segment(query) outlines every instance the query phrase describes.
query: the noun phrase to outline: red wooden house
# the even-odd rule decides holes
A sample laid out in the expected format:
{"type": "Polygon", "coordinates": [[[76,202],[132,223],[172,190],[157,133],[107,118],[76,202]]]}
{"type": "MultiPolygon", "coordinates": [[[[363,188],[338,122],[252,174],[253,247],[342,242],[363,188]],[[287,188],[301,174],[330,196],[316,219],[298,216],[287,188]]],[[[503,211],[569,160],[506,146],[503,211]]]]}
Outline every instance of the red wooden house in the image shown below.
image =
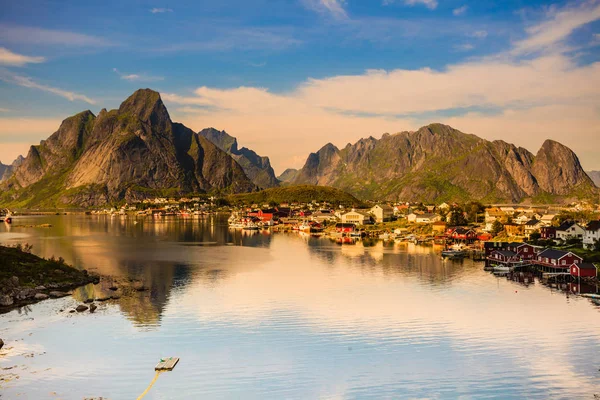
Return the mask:
{"type": "Polygon", "coordinates": [[[335,228],[337,233],[350,233],[355,231],[355,224],[351,223],[337,223],[335,228]]]}
{"type": "Polygon", "coordinates": [[[490,256],[488,258],[489,261],[492,261],[498,264],[502,264],[508,266],[519,263],[521,261],[519,257],[515,252],[508,250],[496,250],[491,252],[490,256]]]}
{"type": "Polygon", "coordinates": [[[469,242],[474,242],[477,238],[477,233],[473,230],[469,228],[459,227],[457,228],[453,228],[448,231],[448,236],[456,241],[469,242]]]}
{"type": "Polygon", "coordinates": [[[513,242],[508,244],[507,249],[517,254],[521,260],[533,260],[536,255],[536,248],[530,244],[518,242],[513,242]]]}
{"type": "Polygon", "coordinates": [[[582,258],[571,252],[567,252],[559,250],[551,249],[546,249],[539,253],[535,259],[535,263],[540,266],[544,267],[569,269],[573,264],[580,264],[584,261],[582,258]]]}
{"type": "Polygon", "coordinates": [[[554,227],[541,227],[540,230],[541,238],[546,240],[551,239],[555,239],[556,237],[556,228],[554,227]]]}
{"type": "Polygon", "coordinates": [[[594,264],[590,263],[579,263],[577,264],[571,264],[570,269],[571,276],[576,277],[597,277],[597,269],[594,264]]]}

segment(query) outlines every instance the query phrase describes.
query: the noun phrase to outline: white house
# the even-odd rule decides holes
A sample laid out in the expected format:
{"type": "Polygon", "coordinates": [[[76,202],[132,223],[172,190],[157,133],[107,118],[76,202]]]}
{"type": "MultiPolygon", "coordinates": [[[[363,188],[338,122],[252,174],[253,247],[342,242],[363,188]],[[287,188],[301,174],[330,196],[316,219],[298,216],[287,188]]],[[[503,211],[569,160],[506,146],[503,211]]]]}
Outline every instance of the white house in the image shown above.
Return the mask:
{"type": "Polygon", "coordinates": [[[375,221],[379,223],[384,222],[390,221],[393,215],[394,215],[394,211],[392,207],[384,204],[382,205],[377,204],[370,209],[371,214],[375,217],[375,221]]]}
{"type": "Polygon", "coordinates": [[[559,226],[556,230],[556,238],[562,240],[566,240],[574,238],[583,239],[585,233],[585,229],[578,224],[574,222],[565,222],[559,226]]]}
{"type": "Polygon", "coordinates": [[[545,214],[540,219],[545,226],[549,226],[551,225],[553,220],[556,216],[556,214],[545,214]]]}
{"type": "Polygon", "coordinates": [[[370,217],[367,212],[353,210],[342,215],[341,220],[342,223],[353,223],[357,225],[363,225],[365,221],[365,219],[370,219],[370,217]]]}
{"type": "Polygon", "coordinates": [[[441,220],[441,216],[437,214],[433,213],[424,213],[426,214],[417,215],[415,221],[417,223],[433,223],[441,220]]]}
{"type": "Polygon", "coordinates": [[[583,244],[584,248],[588,249],[592,249],[594,246],[596,241],[600,241],[600,221],[591,221],[587,226],[585,230],[583,240],[583,244]]]}

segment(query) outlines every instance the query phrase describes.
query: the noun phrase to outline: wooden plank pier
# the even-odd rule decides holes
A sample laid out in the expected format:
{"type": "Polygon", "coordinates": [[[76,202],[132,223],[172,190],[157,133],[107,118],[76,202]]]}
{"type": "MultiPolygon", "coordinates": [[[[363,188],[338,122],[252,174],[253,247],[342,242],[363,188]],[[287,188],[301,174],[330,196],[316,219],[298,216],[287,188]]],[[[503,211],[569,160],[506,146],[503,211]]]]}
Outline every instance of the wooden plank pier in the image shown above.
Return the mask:
{"type": "Polygon", "coordinates": [[[159,363],[155,366],[155,370],[158,371],[169,371],[173,370],[177,363],[178,363],[179,359],[178,357],[168,357],[170,358],[161,359],[159,363]]]}

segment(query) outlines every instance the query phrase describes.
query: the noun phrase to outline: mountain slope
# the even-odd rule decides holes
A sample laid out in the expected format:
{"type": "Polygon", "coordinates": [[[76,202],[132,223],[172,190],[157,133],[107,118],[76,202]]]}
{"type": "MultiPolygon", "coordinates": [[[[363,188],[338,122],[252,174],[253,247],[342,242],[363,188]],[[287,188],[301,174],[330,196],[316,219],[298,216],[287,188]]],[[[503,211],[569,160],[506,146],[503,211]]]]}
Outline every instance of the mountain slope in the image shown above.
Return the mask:
{"type": "Polygon", "coordinates": [[[208,128],[198,132],[199,135],[204,137],[213,143],[222,150],[226,152],[234,158],[242,167],[247,176],[259,187],[263,189],[279,186],[279,182],[276,177],[268,157],[262,157],[253,151],[244,147],[238,149],[237,139],[231,136],[224,131],[219,131],[213,128],[208,128]]]}
{"type": "Polygon", "coordinates": [[[587,171],[587,174],[592,180],[597,187],[600,187],[600,171],[587,171]]]}
{"type": "Polygon", "coordinates": [[[121,200],[131,201],[158,195],[170,195],[194,192],[224,191],[228,193],[246,192],[256,189],[242,169],[231,157],[211,143],[181,124],[173,123],[158,93],[148,89],[140,89],[122,103],[118,110],[102,110],[97,117],[88,110],[66,119],[55,133],[37,146],[31,146],[28,154],[19,167],[15,168],[13,176],[2,184],[6,192],[1,199],[22,207],[38,205],[47,206],[68,205],[93,206],[121,200]]]}
{"type": "Polygon", "coordinates": [[[576,156],[572,151],[556,142],[546,141],[536,156],[525,149],[500,141],[488,141],[441,124],[431,124],[413,132],[402,132],[394,135],[386,134],[379,140],[369,137],[340,149],[330,143],[321,148],[317,153],[310,154],[304,166],[291,183],[327,185],[337,187],[364,199],[370,198],[412,201],[458,201],[475,199],[488,202],[501,201],[517,202],[527,198],[550,200],[557,196],[566,196],[572,194],[579,196],[593,196],[597,194],[592,182],[583,171],[576,156]]]}
{"type": "Polygon", "coordinates": [[[282,182],[290,182],[294,180],[298,172],[298,170],[293,168],[287,168],[282,174],[277,177],[278,180],[282,182]]]}

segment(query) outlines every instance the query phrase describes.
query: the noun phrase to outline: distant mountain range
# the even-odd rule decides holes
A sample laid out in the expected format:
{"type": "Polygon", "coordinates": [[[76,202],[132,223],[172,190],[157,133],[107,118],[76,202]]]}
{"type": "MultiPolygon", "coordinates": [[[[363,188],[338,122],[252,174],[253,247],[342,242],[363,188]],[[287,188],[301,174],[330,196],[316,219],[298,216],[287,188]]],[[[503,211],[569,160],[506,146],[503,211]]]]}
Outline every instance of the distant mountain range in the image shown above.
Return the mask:
{"type": "Polygon", "coordinates": [[[588,176],[590,177],[597,187],[600,187],[600,171],[587,171],[588,176]]]}
{"type": "Polygon", "coordinates": [[[239,164],[230,156],[204,137],[195,133],[183,125],[172,122],[158,92],[147,89],[140,89],[122,103],[119,109],[108,111],[104,109],[96,116],[90,111],[85,111],[63,121],[59,129],[46,140],[31,148],[20,166],[13,168],[11,176],[0,184],[0,201],[18,207],[96,206],[117,201],[133,201],[155,196],[167,196],[209,192],[230,193],[249,192],[257,189],[239,164]]]}
{"type": "Polygon", "coordinates": [[[253,182],[257,186],[262,189],[270,188],[279,186],[279,181],[276,177],[268,157],[262,157],[253,151],[245,147],[238,149],[237,139],[231,136],[224,131],[220,131],[213,128],[207,128],[198,133],[207,139],[234,158],[240,165],[243,169],[245,173],[253,182]]]}
{"type": "Polygon", "coordinates": [[[269,160],[244,147],[238,148],[237,139],[224,131],[209,128],[196,133],[181,124],[172,122],[158,92],[141,88],[123,102],[119,109],[108,111],[104,108],[97,116],[88,110],[64,120],[58,130],[46,140],[30,148],[28,155],[9,166],[0,164],[0,204],[16,207],[35,207],[96,206],[122,201],[134,201],[157,196],[172,196],[200,193],[230,194],[251,192],[281,185],[316,185],[336,187],[362,199],[417,201],[431,202],[479,200],[485,202],[513,202],[528,201],[541,203],[562,202],[574,199],[598,199],[599,190],[590,177],[600,181],[600,171],[584,172],[577,157],[570,149],[555,141],[547,140],[536,154],[500,140],[489,141],[442,124],[431,124],[412,132],[386,134],[380,139],[369,137],[340,149],[330,143],[308,156],[306,163],[300,170],[288,169],[276,177],[269,160]]]}
{"type": "Polygon", "coordinates": [[[583,170],[577,157],[570,149],[559,143],[551,140],[546,140],[535,156],[527,150],[499,140],[488,141],[473,135],[463,133],[449,126],[438,124],[431,124],[416,131],[385,135],[379,140],[372,137],[364,139],[340,149],[330,143],[321,148],[318,152],[310,154],[303,168],[297,172],[291,183],[332,186],[349,192],[362,199],[379,199],[413,201],[455,201],[478,200],[486,202],[518,202],[528,199],[535,202],[547,203],[575,198],[585,198],[598,199],[598,189],[583,170]]]}

